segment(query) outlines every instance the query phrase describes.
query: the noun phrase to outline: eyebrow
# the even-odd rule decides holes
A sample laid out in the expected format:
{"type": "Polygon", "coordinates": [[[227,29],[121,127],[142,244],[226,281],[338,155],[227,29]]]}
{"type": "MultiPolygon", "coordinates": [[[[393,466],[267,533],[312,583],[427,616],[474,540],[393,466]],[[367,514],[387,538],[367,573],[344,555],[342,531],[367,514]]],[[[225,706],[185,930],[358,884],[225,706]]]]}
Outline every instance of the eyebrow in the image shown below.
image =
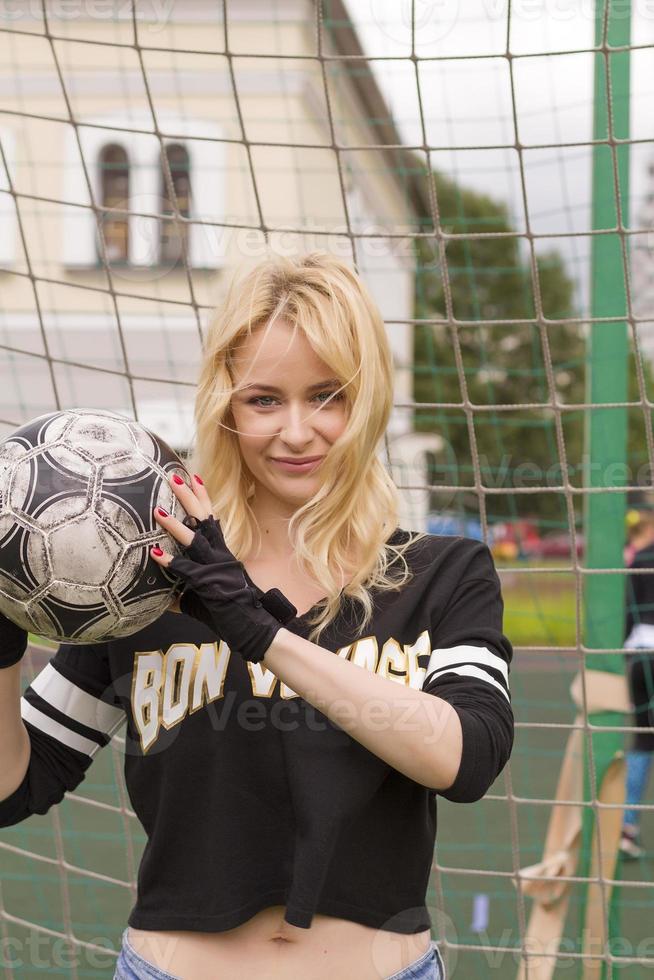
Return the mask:
{"type": "MultiPolygon", "coordinates": [[[[241,389],[243,391],[250,390],[255,388],[261,390],[279,393],[280,389],[274,386],[258,383],[252,383],[245,386],[241,389]]],[[[309,386],[307,390],[311,391],[333,385],[340,385],[339,379],[328,379],[309,386]]]]}

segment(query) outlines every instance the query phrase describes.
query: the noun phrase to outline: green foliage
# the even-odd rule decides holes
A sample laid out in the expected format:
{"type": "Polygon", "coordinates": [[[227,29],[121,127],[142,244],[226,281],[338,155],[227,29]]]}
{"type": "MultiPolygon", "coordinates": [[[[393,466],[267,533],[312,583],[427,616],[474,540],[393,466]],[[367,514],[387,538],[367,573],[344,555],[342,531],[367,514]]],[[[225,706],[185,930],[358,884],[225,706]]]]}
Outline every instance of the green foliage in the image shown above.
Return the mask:
{"type": "MultiPolygon", "coordinates": [[[[479,513],[473,461],[477,458],[482,485],[492,488],[547,487],[538,493],[486,495],[488,521],[529,516],[539,519],[543,530],[569,526],[564,493],[550,488],[562,485],[565,461],[572,485],[583,486],[584,411],[561,409],[561,434],[565,457],[560,452],[554,408],[523,408],[519,405],[551,403],[553,395],[563,404],[585,402],[587,349],[585,327],[576,320],[573,282],[566,272],[561,255],[552,250],[538,254],[533,261],[525,241],[514,233],[505,204],[459,185],[438,173],[434,175],[442,230],[462,237],[447,242],[443,263],[436,240],[420,239],[416,241],[417,263],[415,307],[417,319],[460,322],[416,324],[414,335],[414,400],[418,403],[462,403],[465,396],[475,406],[467,416],[463,407],[415,409],[414,423],[417,430],[439,432],[446,444],[434,460],[431,482],[472,488],[457,494],[433,491],[431,508],[479,513]],[[546,324],[515,321],[536,319],[538,293],[546,324]],[[480,232],[504,233],[504,237],[480,239],[467,237],[480,232]],[[461,373],[468,392],[462,391],[461,373]]],[[[643,410],[629,409],[629,460],[634,471],[647,460],[643,410]]],[[[639,400],[635,366],[630,372],[629,400],[639,400]]],[[[575,521],[581,522],[582,496],[574,495],[575,521]]],[[[651,391],[651,369],[645,365],[647,391],[651,391]]]]}

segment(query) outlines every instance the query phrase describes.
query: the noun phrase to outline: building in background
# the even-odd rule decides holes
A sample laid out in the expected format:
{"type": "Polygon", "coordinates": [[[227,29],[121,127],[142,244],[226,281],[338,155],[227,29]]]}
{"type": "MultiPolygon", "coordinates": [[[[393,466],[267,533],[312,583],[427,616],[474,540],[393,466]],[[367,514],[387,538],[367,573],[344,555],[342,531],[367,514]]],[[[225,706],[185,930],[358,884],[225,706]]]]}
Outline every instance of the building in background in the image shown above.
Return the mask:
{"type": "Polygon", "coordinates": [[[105,408],[133,415],[183,452],[193,438],[192,402],[204,328],[235,266],[260,260],[268,246],[289,255],[324,247],[355,263],[384,315],[395,364],[395,403],[384,455],[403,490],[403,526],[424,527],[428,506],[426,453],[440,449],[439,436],[412,432],[412,334],[414,262],[411,236],[422,228],[429,209],[426,181],[414,171],[343,4],[331,2],[319,49],[315,0],[289,0],[274,10],[262,0],[244,0],[228,6],[229,24],[220,24],[220,6],[209,0],[186,0],[182,5],[139,4],[135,37],[129,5],[118,5],[108,21],[105,5],[80,5],[76,16],[67,15],[61,4],[45,2],[52,41],[45,37],[40,5],[23,5],[21,32],[0,34],[0,367],[0,436],[30,418],[61,406],[105,408]]]}

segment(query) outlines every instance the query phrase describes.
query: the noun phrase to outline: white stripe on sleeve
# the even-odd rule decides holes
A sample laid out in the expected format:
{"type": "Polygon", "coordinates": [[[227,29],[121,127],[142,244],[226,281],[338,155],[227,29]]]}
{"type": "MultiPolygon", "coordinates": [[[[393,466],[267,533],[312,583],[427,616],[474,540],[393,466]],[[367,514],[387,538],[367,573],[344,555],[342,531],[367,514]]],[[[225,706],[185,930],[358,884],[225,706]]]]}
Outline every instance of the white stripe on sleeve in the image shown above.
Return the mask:
{"type": "Polygon", "coordinates": [[[22,697],[21,702],[21,713],[22,719],[48,735],[76,750],[93,758],[96,753],[102,746],[98,743],[84,737],[73,731],[41,712],[22,697]]]}
{"type": "Polygon", "coordinates": [[[425,679],[429,679],[432,672],[439,671],[443,667],[455,664],[462,664],[467,663],[490,667],[501,673],[508,687],[508,666],[503,659],[486,648],[469,645],[460,645],[454,647],[438,649],[433,649],[426,672],[425,679]]]}
{"type": "Polygon", "coordinates": [[[32,682],[31,687],[37,694],[55,708],[72,719],[105,735],[115,730],[126,717],[123,709],[109,704],[88,693],[73,683],[48,663],[32,682]]]}
{"type": "Polygon", "coordinates": [[[496,679],[492,677],[484,670],[472,665],[462,665],[454,667],[446,667],[432,673],[429,679],[430,681],[438,677],[442,674],[453,673],[460,675],[471,676],[475,677],[495,687],[502,692],[509,702],[510,700],[509,695],[505,689],[496,679]]]}

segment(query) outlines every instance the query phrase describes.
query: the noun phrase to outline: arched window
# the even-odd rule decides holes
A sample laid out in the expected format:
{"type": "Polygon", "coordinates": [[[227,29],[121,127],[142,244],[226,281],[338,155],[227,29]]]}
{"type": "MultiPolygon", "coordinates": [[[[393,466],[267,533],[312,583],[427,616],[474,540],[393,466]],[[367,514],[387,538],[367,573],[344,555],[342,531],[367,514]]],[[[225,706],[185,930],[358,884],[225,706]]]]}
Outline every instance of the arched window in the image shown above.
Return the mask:
{"type": "MultiPolygon", "coordinates": [[[[161,213],[168,216],[174,213],[174,203],[182,217],[190,217],[190,176],[189,155],[184,146],[179,144],[170,144],[164,149],[172,181],[176,201],[171,201],[168,185],[163,167],[161,173],[161,213]]],[[[173,219],[162,219],[160,234],[160,263],[174,265],[183,261],[184,248],[188,248],[189,225],[173,219]]]]}
{"type": "MultiPolygon", "coordinates": [[[[102,148],[100,156],[101,207],[129,209],[129,163],[126,150],[118,144],[109,144],[102,148]]],[[[109,262],[127,262],[129,255],[129,216],[109,215],[102,216],[102,226],[107,256],[109,262]]],[[[102,254],[98,247],[98,259],[102,261],[102,254]]]]}

